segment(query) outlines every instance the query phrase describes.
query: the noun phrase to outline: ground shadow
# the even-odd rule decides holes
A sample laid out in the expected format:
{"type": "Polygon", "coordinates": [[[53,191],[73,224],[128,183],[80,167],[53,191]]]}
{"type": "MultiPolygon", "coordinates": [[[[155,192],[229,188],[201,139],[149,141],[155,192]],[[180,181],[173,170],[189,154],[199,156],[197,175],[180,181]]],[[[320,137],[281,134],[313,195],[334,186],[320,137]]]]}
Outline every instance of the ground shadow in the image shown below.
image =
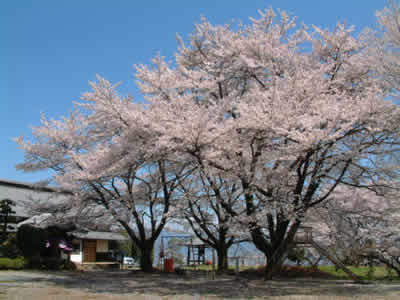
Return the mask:
{"type": "Polygon", "coordinates": [[[139,271],[91,271],[89,272],[61,272],[62,276],[49,276],[45,278],[36,278],[35,280],[45,281],[54,285],[70,289],[83,289],[93,293],[130,294],[150,294],[162,296],[180,295],[182,294],[193,295],[216,296],[224,298],[262,297],[273,296],[308,295],[342,296],[372,296],[377,295],[381,296],[387,293],[400,292],[400,284],[385,284],[381,283],[365,285],[355,284],[350,281],[305,278],[297,279],[278,279],[266,282],[260,279],[249,279],[238,276],[230,275],[218,276],[214,279],[203,273],[194,273],[182,275],[163,273],[146,274],[139,271]]]}

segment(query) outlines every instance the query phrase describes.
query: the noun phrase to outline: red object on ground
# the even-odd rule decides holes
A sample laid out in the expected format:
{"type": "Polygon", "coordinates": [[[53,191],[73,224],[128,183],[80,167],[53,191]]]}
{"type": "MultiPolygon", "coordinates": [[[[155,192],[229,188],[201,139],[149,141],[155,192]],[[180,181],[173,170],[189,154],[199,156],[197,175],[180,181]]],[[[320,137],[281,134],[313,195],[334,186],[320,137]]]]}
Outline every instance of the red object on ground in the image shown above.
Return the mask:
{"type": "Polygon", "coordinates": [[[173,272],[174,270],[173,263],[173,259],[171,258],[169,258],[164,260],[164,268],[165,272],[173,272]]]}

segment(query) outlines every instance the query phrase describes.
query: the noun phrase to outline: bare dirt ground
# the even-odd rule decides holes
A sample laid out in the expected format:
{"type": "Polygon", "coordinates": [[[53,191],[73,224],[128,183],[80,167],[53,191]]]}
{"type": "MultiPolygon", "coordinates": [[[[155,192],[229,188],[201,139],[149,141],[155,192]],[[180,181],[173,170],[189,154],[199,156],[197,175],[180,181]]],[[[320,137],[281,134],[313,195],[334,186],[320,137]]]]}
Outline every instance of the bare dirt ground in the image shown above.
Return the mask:
{"type": "Polygon", "coordinates": [[[309,300],[314,299],[331,300],[354,299],[360,300],[373,299],[385,299],[394,300],[400,299],[400,283],[382,283],[362,285],[344,281],[305,279],[275,280],[266,282],[262,280],[250,280],[233,276],[219,276],[215,280],[205,274],[189,274],[185,276],[174,274],[144,274],[138,271],[120,270],[113,271],[65,272],[52,272],[0,271],[0,300],[51,300],[55,299],[72,300],[82,299],[111,300],[119,300],[136,299],[140,300],[161,299],[175,299],[179,300],[190,299],[250,299],[309,300]]]}

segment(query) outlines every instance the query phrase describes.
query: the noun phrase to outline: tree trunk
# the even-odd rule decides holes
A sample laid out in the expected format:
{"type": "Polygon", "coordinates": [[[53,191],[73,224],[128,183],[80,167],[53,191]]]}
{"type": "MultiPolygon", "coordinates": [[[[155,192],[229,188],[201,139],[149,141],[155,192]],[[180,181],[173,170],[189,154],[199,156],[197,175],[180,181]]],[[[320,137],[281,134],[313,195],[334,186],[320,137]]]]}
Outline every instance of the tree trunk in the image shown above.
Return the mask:
{"type": "Polygon", "coordinates": [[[275,274],[279,272],[282,265],[286,257],[286,253],[288,249],[289,241],[287,240],[281,240],[277,239],[274,241],[269,241],[260,237],[258,234],[253,232],[252,238],[255,245],[257,249],[264,253],[266,260],[266,264],[264,276],[265,280],[271,280],[275,274]]]}
{"type": "Polygon", "coordinates": [[[218,249],[217,250],[218,268],[218,273],[226,273],[228,270],[228,248],[225,244],[218,249]]]}
{"type": "Polygon", "coordinates": [[[267,264],[265,269],[264,278],[266,280],[272,280],[275,275],[279,273],[283,264],[284,260],[286,256],[286,251],[284,250],[277,249],[274,253],[273,255],[267,256],[267,264]]]}
{"type": "Polygon", "coordinates": [[[153,249],[154,243],[150,241],[146,241],[144,244],[139,246],[141,252],[140,261],[140,266],[142,271],[147,272],[152,272],[153,270],[153,249]]]}
{"type": "Polygon", "coordinates": [[[289,246],[293,241],[295,235],[300,225],[299,220],[296,224],[292,225],[288,231],[287,224],[281,223],[277,227],[281,229],[273,232],[274,238],[269,240],[265,238],[260,228],[256,228],[251,231],[252,238],[253,242],[257,248],[265,255],[267,260],[267,264],[264,275],[265,280],[270,280],[279,272],[286,257],[289,246]],[[287,236],[285,237],[287,231],[287,236]]]}

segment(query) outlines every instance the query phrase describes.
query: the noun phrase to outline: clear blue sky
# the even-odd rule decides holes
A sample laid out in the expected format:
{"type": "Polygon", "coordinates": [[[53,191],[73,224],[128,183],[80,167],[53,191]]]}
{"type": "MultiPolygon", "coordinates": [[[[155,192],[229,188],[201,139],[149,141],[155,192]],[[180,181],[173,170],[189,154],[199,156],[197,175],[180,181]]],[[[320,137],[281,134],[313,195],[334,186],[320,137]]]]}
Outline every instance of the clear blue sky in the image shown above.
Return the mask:
{"type": "Polygon", "coordinates": [[[114,82],[122,81],[122,92],[133,94],[136,99],[141,100],[135,86],[133,64],[146,63],[159,52],[171,59],[176,48],[175,36],[177,33],[186,38],[200,20],[200,16],[204,16],[216,25],[230,23],[234,19],[247,23],[250,17],[257,17],[257,10],[270,7],[282,9],[298,17],[300,22],[332,28],[338,21],[344,21],[348,24],[354,24],[359,31],[366,26],[375,27],[375,11],[383,8],[387,1],[381,0],[337,0],[333,1],[313,0],[273,0],[269,1],[259,0],[157,0],[71,0],[67,1],[43,0],[2,0],[0,4],[0,134],[1,144],[0,167],[0,178],[20,181],[33,182],[45,178],[46,174],[27,174],[15,170],[15,165],[23,160],[24,154],[12,140],[13,136],[30,135],[30,126],[38,125],[42,111],[47,117],[56,119],[69,113],[73,106],[72,102],[78,100],[83,92],[88,91],[88,80],[94,80],[97,73],[114,82]]]}

